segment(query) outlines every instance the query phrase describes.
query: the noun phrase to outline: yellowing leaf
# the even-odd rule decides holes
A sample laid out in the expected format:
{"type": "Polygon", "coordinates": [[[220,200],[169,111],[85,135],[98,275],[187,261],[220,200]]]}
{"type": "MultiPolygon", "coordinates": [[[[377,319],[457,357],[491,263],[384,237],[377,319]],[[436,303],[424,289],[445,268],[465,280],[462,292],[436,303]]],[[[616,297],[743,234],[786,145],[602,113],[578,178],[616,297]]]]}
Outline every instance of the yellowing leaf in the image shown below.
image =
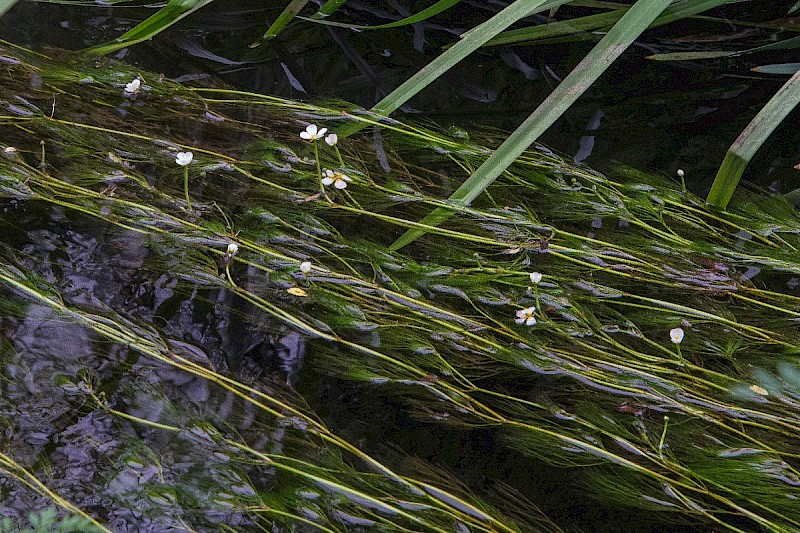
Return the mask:
{"type": "Polygon", "coordinates": [[[302,297],[307,297],[309,293],[305,290],[299,287],[292,287],[288,289],[287,288],[287,292],[292,295],[302,297]]]}

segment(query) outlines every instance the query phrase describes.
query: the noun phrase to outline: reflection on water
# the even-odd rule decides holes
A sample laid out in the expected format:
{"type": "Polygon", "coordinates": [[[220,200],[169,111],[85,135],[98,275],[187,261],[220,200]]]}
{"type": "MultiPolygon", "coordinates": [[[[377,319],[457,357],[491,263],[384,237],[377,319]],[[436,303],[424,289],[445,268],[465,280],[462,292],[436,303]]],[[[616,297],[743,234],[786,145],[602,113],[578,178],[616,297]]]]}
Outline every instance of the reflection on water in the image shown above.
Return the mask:
{"type": "MultiPolygon", "coordinates": [[[[3,317],[2,381],[0,416],[6,423],[6,447],[13,449],[18,462],[32,469],[46,465],[48,485],[63,497],[97,517],[115,532],[216,531],[223,525],[237,529],[254,525],[244,512],[225,503],[234,498],[238,505],[274,483],[274,475],[264,470],[252,478],[238,450],[209,437],[199,420],[213,420],[244,436],[257,451],[276,453],[287,430],[277,428],[264,414],[203,378],[167,363],[143,358],[123,344],[112,344],[44,304],[20,304],[6,288],[6,304],[18,307],[3,317]],[[175,427],[171,432],[123,420],[91,405],[93,394],[107,407],[149,422],[175,427]],[[207,525],[186,528],[185,522],[207,525]]],[[[79,217],[67,217],[58,209],[40,205],[27,205],[23,215],[7,206],[2,222],[26,267],[41,277],[41,283],[54,284],[67,306],[79,306],[102,314],[107,309],[122,309],[145,322],[161,323],[175,351],[224,371],[232,358],[239,367],[247,366],[249,374],[298,382],[305,348],[303,338],[296,332],[267,331],[266,321],[235,307],[225,290],[213,295],[181,294],[176,278],[147,268],[153,253],[141,234],[79,217]],[[205,354],[217,354],[212,364],[205,354]]],[[[4,477],[2,485],[3,516],[25,520],[30,511],[51,506],[51,501],[4,477]]]]}

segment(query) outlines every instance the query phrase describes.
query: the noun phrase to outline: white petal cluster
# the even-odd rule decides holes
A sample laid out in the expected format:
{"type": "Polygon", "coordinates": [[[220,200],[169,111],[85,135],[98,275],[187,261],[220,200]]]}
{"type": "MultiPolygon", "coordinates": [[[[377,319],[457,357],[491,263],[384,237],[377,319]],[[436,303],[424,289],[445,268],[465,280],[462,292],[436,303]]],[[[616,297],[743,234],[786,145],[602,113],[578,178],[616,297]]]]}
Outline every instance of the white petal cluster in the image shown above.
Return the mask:
{"type": "Polygon", "coordinates": [[[681,327],[671,329],[669,333],[671,341],[676,344],[680,344],[684,337],[684,331],[681,327]]]}
{"type": "Polygon", "coordinates": [[[326,170],[322,179],[322,184],[326,186],[333,184],[335,188],[340,189],[344,189],[347,187],[348,183],[354,181],[348,176],[338,171],[326,170]]]}
{"type": "Polygon", "coordinates": [[[535,325],[537,321],[535,317],[536,307],[530,307],[521,309],[516,312],[515,323],[522,325],[531,326],[535,325]]]}
{"type": "Polygon", "coordinates": [[[176,155],[176,163],[181,166],[187,166],[192,162],[193,158],[193,152],[178,152],[176,155]]]}
{"type": "Polygon", "coordinates": [[[323,138],[327,132],[327,128],[318,128],[318,126],[314,124],[309,124],[304,131],[300,132],[300,137],[305,140],[317,140],[323,138]]]}
{"type": "Polygon", "coordinates": [[[140,92],[141,85],[141,81],[139,78],[135,78],[130,82],[125,85],[124,92],[125,96],[134,96],[140,92]]]}

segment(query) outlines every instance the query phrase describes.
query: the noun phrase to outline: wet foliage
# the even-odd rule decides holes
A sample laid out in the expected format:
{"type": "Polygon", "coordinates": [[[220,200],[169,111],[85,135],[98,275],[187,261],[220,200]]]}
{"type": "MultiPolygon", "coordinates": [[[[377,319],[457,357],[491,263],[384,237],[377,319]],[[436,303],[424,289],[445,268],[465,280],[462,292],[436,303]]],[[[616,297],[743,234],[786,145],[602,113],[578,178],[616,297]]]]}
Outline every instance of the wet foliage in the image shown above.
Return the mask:
{"type": "Polygon", "coordinates": [[[726,213],[714,212],[677,183],[621,166],[607,176],[572,164],[542,146],[527,152],[469,208],[442,201],[486,158],[498,140],[491,132],[437,131],[372,115],[339,102],[311,105],[211,86],[188,88],[106,59],[77,62],[54,51],[44,57],[3,43],[0,94],[0,195],[3,199],[2,290],[2,502],[14,521],[53,504],[113,531],[197,531],[322,530],[527,531],[592,530],[589,506],[646,514],[646,522],[619,522],[617,530],[665,530],[798,531],[798,517],[800,260],[797,211],[783,198],[739,193],[726,213]],[[390,243],[426,213],[445,204],[458,213],[403,250],[389,253],[390,243]],[[413,453],[424,445],[386,438],[397,419],[409,425],[409,442],[444,434],[457,458],[413,453]],[[374,126],[333,146],[299,137],[310,122],[334,132],[353,121],[374,126]],[[350,176],[347,188],[321,187],[320,172],[327,169],[350,176]],[[184,173],[175,156],[189,150],[195,155],[187,170],[191,206],[184,200],[184,173]],[[357,419],[332,412],[349,393],[357,419]],[[464,454],[467,442],[487,453],[464,454]]]}

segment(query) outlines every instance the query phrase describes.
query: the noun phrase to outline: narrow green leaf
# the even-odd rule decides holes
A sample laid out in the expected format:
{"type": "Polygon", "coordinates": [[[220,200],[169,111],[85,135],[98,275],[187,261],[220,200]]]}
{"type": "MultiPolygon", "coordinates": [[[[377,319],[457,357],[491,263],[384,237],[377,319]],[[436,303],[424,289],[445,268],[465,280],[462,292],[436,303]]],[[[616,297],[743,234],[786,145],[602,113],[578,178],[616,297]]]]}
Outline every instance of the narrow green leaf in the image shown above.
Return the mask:
{"type": "Polygon", "coordinates": [[[312,18],[317,19],[326,17],[331,15],[341,7],[347,0],[328,0],[319,10],[312,18]]]}
{"type": "Polygon", "coordinates": [[[419,71],[373,107],[372,111],[384,115],[388,115],[406,102],[425,87],[437,79],[445,72],[473,52],[498,33],[526,16],[567,2],[568,0],[549,1],[545,0],[517,0],[484,23],[470,30],[462,35],[462,39],[419,71]]]}
{"type": "Polygon", "coordinates": [[[758,52],[775,50],[794,49],[800,48],[800,37],[794,37],[766,45],[743,50],[735,51],[715,51],[693,52],[683,52],[648,55],[648,59],[659,60],[688,60],[714,58],[737,55],[748,54],[758,52]]]}
{"type": "MultiPolygon", "coordinates": [[[[464,33],[459,41],[428,64],[375,105],[370,111],[383,116],[389,115],[467,56],[476,50],[487,41],[517,21],[529,15],[544,11],[568,2],[569,0],[517,0],[482,24],[464,33]]],[[[369,122],[351,121],[336,131],[341,139],[353,134],[368,126],[369,122]]]]}
{"type": "Polygon", "coordinates": [[[742,132],[729,149],[717,174],[706,201],[722,209],[726,208],[741,177],[748,163],[774,130],[796,106],[800,100],[800,71],[797,71],[767,103],[742,132]]]}
{"type": "Polygon", "coordinates": [[[0,17],[5,14],[8,10],[16,4],[18,0],[0,0],[0,17]]]}
{"type": "Polygon", "coordinates": [[[326,25],[350,29],[367,30],[394,28],[417,23],[428,19],[458,4],[462,0],[439,0],[439,1],[418,13],[394,22],[380,25],[369,26],[365,26],[322,20],[320,20],[321,16],[317,13],[312,17],[297,17],[302,19],[326,25]]]}
{"type": "MultiPolygon", "coordinates": [[[[587,90],[591,85],[613,62],[652,22],[671,2],[667,0],[639,0],[585,57],[563,81],[525,121],[448,199],[458,206],[468,205],[498,177],[509,166],[587,90]]],[[[422,224],[435,226],[450,217],[454,211],[446,208],[437,208],[422,220],[422,224]]],[[[410,229],[389,247],[393,250],[401,248],[425,233],[420,229],[410,229]]]]}
{"type": "Polygon", "coordinates": [[[163,8],[115,40],[86,49],[89,53],[101,55],[116,51],[149,39],[168,28],[186,16],[212,2],[214,0],[171,0],[163,8]]]}
{"type": "Polygon", "coordinates": [[[308,2],[308,0],[292,0],[268,29],[262,38],[267,40],[275,38],[302,9],[308,2]]]}
{"type": "Polygon", "coordinates": [[[610,27],[620,20],[625,13],[627,9],[619,9],[613,11],[586,16],[503,32],[486,43],[485,46],[493,46],[525,43],[529,44],[546,39],[568,35],[591,32],[610,27]]]}
{"type": "MultiPolygon", "coordinates": [[[[608,9],[614,8],[614,11],[545,24],[501,33],[486,43],[486,46],[517,44],[531,44],[545,40],[567,35],[580,34],[584,36],[589,36],[606,31],[622,17],[629,6],[609,2],[593,6],[608,9]]],[[[685,0],[674,4],[663,11],[652,23],[650,27],[656,27],[664,25],[691,17],[714,8],[745,0],[685,0]]]]}
{"type": "Polygon", "coordinates": [[[646,59],[661,61],[681,61],[720,58],[739,54],[742,52],[734,51],[724,51],[716,50],[714,51],[677,52],[669,53],[654,54],[646,57],[646,59]]]}
{"type": "Polygon", "coordinates": [[[768,74],[791,75],[800,70],[800,63],[786,63],[782,64],[777,64],[763,65],[752,68],[751,70],[755,72],[768,74]]]}

